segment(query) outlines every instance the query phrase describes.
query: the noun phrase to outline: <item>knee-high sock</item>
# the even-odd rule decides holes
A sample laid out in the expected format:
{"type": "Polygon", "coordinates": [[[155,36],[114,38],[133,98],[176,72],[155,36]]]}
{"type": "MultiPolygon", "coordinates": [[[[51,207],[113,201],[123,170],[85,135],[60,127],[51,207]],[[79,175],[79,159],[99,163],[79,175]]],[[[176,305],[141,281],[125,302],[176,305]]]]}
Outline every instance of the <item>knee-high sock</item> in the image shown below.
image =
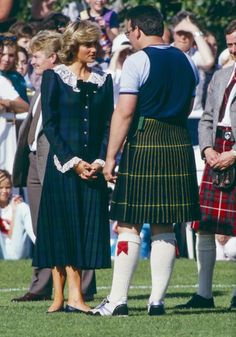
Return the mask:
{"type": "Polygon", "coordinates": [[[163,304],[164,299],[173,269],[175,260],[176,250],[175,248],[176,242],[174,233],[165,233],[152,236],[152,242],[150,262],[151,266],[152,286],[152,291],[149,299],[149,303],[153,302],[156,304],[163,304]]]}
{"type": "Polygon", "coordinates": [[[132,277],[137,265],[139,259],[140,241],[140,236],[130,233],[121,233],[118,238],[114,263],[113,279],[111,291],[109,297],[109,302],[116,303],[120,301],[127,301],[128,291],[132,277]]]}
{"type": "Polygon", "coordinates": [[[207,235],[203,235],[197,234],[196,243],[197,266],[198,268],[198,284],[199,282],[197,294],[203,297],[208,299],[212,297],[212,288],[213,274],[215,263],[216,257],[216,253],[215,236],[212,234],[207,235]]]}

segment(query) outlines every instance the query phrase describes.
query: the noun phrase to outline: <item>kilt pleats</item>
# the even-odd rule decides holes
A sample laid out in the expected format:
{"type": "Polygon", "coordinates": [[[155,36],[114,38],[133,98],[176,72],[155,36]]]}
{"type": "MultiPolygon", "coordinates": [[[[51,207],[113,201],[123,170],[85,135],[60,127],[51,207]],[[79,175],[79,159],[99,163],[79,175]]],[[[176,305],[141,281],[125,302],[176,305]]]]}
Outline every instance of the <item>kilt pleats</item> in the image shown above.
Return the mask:
{"type": "MultiPolygon", "coordinates": [[[[200,187],[200,195],[201,217],[201,221],[193,222],[192,227],[195,231],[204,230],[213,233],[228,235],[232,236],[236,236],[236,186],[229,191],[221,191],[212,185],[212,170],[208,164],[206,164],[203,175],[202,181],[200,187]]],[[[231,150],[234,143],[233,141],[227,140],[220,138],[216,138],[215,149],[218,153],[231,150]]]]}
{"type": "Polygon", "coordinates": [[[152,119],[145,119],[145,123],[142,130],[137,130],[135,134],[129,138],[125,145],[119,168],[118,177],[111,204],[111,218],[117,220],[134,224],[143,223],[158,223],[167,224],[176,222],[189,221],[195,219],[199,219],[199,202],[195,163],[193,151],[190,139],[187,130],[183,127],[165,123],[152,119]]]}

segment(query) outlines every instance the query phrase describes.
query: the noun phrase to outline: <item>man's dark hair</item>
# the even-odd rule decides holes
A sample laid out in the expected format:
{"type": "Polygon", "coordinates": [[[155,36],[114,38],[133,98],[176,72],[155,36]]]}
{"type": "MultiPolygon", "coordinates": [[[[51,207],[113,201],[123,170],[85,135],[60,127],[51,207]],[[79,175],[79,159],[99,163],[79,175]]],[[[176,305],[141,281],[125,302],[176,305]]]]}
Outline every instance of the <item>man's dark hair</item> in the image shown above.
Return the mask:
{"type": "Polygon", "coordinates": [[[236,19],[234,19],[234,20],[230,22],[227,26],[225,30],[225,35],[227,35],[233,33],[235,30],[236,32],[236,19]]]}
{"type": "Polygon", "coordinates": [[[138,27],[144,34],[148,36],[153,35],[161,36],[163,35],[164,27],[162,14],[160,13],[158,9],[152,6],[146,5],[142,5],[132,8],[127,12],[126,19],[130,20],[132,29],[135,29],[135,27],[138,27]]]}

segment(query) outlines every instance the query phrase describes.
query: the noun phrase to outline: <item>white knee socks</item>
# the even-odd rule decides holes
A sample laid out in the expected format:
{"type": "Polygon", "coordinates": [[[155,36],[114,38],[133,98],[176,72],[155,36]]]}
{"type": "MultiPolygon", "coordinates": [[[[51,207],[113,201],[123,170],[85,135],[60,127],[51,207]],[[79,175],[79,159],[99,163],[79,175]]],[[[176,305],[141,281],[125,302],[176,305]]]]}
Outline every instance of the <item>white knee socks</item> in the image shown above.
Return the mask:
{"type": "Polygon", "coordinates": [[[207,235],[203,235],[197,234],[196,245],[197,264],[198,270],[198,284],[199,282],[197,294],[207,299],[212,298],[212,288],[213,274],[215,263],[216,257],[216,253],[215,236],[212,234],[207,235]]]}
{"type": "Polygon", "coordinates": [[[164,299],[173,269],[175,260],[176,250],[175,248],[176,242],[174,233],[164,233],[162,234],[156,235],[152,237],[152,244],[150,262],[151,266],[152,286],[152,290],[151,295],[149,299],[149,303],[153,302],[156,304],[163,304],[164,299]]]}
{"type": "Polygon", "coordinates": [[[140,236],[135,234],[129,233],[123,233],[118,236],[118,240],[117,244],[115,257],[114,264],[113,279],[111,291],[109,297],[109,301],[113,303],[122,302],[126,302],[127,300],[128,291],[132,277],[137,265],[139,259],[140,241],[141,243],[140,236]]]}

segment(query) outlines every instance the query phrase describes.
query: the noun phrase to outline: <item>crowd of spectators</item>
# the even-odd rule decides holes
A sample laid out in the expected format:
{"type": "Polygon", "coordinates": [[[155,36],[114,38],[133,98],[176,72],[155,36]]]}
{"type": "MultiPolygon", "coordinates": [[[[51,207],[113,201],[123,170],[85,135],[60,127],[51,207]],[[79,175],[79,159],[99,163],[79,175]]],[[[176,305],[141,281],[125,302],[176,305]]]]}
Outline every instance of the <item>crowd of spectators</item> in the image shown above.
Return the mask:
{"type": "MultiPolygon", "coordinates": [[[[0,0],[0,124],[0,170],[7,170],[11,175],[17,139],[18,127],[27,114],[30,100],[35,91],[40,88],[41,77],[36,74],[31,64],[30,41],[35,34],[42,30],[50,30],[62,33],[69,22],[79,20],[89,20],[97,23],[101,31],[100,45],[96,61],[96,65],[112,75],[114,90],[114,103],[116,104],[118,97],[121,71],[124,60],[134,51],[128,39],[122,30],[119,23],[119,16],[113,8],[107,6],[107,0],[97,1],[93,0],[79,1],[71,1],[63,8],[62,12],[54,12],[55,0],[32,1],[31,16],[30,22],[17,21],[16,17],[19,9],[19,1],[9,0],[0,0]]],[[[201,178],[204,164],[200,157],[197,132],[198,123],[204,109],[208,85],[215,71],[223,67],[230,66],[233,62],[227,48],[223,51],[218,50],[218,43],[213,33],[205,30],[201,27],[192,13],[183,11],[173,17],[170,26],[166,25],[163,37],[165,43],[170,44],[182,50],[198,68],[199,83],[196,91],[196,95],[189,121],[189,128],[192,138],[197,166],[199,185],[201,178]]],[[[182,256],[194,257],[194,235],[187,236],[187,245],[185,238],[185,227],[189,231],[189,224],[175,224],[175,229],[179,237],[180,252],[182,256]]],[[[219,250],[224,246],[234,247],[234,253],[227,252],[226,259],[235,259],[235,245],[229,245],[230,239],[224,240],[217,237],[217,246],[219,250]]],[[[146,258],[149,256],[150,244],[144,241],[146,250],[141,256],[146,258]]],[[[1,225],[1,235],[13,235],[5,227],[1,225]]],[[[0,219],[4,219],[5,210],[1,205],[0,210],[0,219]]],[[[147,232],[147,226],[142,235],[150,241],[150,235],[143,234],[147,232]]],[[[17,191],[27,200],[27,192],[17,191]]],[[[114,244],[116,234],[112,233],[110,241],[114,244]]],[[[219,252],[219,258],[223,258],[224,254],[219,252]]],[[[10,255],[20,259],[20,255],[10,255]]],[[[113,229],[114,223],[111,223],[111,232],[113,229]]],[[[2,258],[9,256],[2,254],[2,258]]],[[[33,241],[29,234],[29,238],[33,241]]]]}

